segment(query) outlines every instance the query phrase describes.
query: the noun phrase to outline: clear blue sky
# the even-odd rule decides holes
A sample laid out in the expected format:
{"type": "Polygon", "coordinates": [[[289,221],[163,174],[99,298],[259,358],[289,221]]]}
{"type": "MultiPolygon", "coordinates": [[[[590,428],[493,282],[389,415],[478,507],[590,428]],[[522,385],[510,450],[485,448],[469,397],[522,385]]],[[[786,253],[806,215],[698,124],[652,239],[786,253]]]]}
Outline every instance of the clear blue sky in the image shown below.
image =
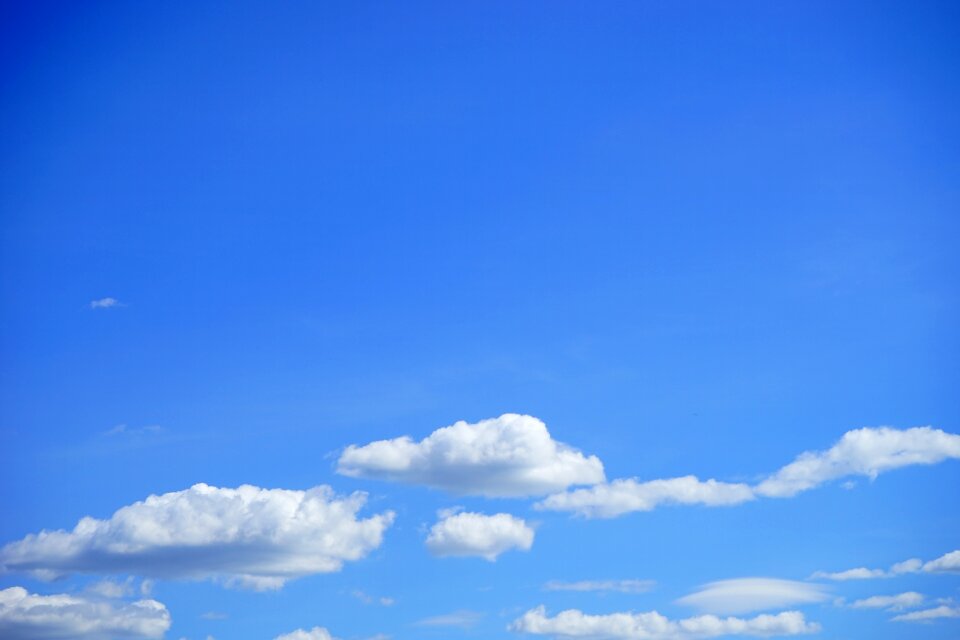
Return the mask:
{"type": "Polygon", "coordinates": [[[960,9],[951,2],[110,3],[5,2],[0,12],[0,547],[42,530],[71,530],[84,515],[107,521],[121,506],[195,485],[369,493],[358,519],[395,512],[380,541],[334,572],[312,571],[274,590],[256,591],[212,571],[188,577],[104,562],[51,580],[7,566],[0,587],[96,599],[94,583],[131,584],[133,592],[100,603],[117,608],[144,597],[163,603],[172,620],[166,639],[254,640],[319,626],[342,639],[538,638],[506,625],[538,606],[593,615],[655,611],[675,621],[706,612],[677,601],[710,582],[755,576],[804,583],[821,595],[765,611],[801,611],[823,639],[956,638],[960,620],[944,616],[922,626],[892,616],[944,606],[960,614],[960,575],[924,569],[871,580],[810,579],[815,572],[884,568],[914,557],[927,563],[960,548],[960,468],[949,435],[931,459],[878,474],[843,473],[791,498],[760,497],[730,506],[666,504],[605,519],[536,507],[568,485],[515,498],[449,490],[432,482],[340,472],[344,447],[407,435],[418,442],[440,427],[516,413],[541,419],[553,439],[601,460],[607,481],[687,476],[753,486],[806,451],[827,451],[852,429],[920,427],[960,434],[960,256],[960,9]],[[497,557],[444,557],[424,542],[453,507],[480,514],[509,513],[537,532],[532,545],[497,557]],[[548,590],[547,582],[654,580],[644,592],[548,590]],[[897,611],[849,606],[859,598],[920,592],[924,604],[897,611]]]}

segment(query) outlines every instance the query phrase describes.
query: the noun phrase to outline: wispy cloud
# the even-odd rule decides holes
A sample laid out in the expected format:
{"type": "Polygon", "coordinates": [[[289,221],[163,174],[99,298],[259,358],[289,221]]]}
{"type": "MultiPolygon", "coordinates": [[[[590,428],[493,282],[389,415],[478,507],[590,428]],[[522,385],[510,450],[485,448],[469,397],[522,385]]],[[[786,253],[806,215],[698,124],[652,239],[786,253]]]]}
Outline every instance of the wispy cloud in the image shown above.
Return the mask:
{"type": "Polygon", "coordinates": [[[479,612],[468,610],[459,610],[451,613],[434,616],[422,619],[416,623],[417,626],[432,627],[456,627],[466,629],[475,626],[483,618],[483,614],[479,612]]]}
{"type": "Polygon", "coordinates": [[[871,569],[864,567],[859,567],[836,572],[817,571],[811,575],[811,579],[827,579],[837,581],[862,580],[868,579],[889,578],[905,574],[926,573],[955,573],[960,572],[960,550],[956,550],[947,553],[933,560],[924,563],[921,559],[913,558],[894,564],[888,569],[871,569]]]}
{"type": "Polygon", "coordinates": [[[548,581],[543,588],[547,591],[601,592],[643,593],[652,590],[656,583],[652,580],[624,579],[626,580],[589,580],[569,582],[557,581],[548,581]]]}
{"type": "Polygon", "coordinates": [[[884,609],[890,611],[901,611],[905,609],[919,607],[924,601],[924,596],[916,592],[906,592],[895,595],[882,595],[874,596],[854,601],[849,606],[856,609],[884,609]]]}
{"type": "Polygon", "coordinates": [[[928,623],[938,619],[949,618],[960,618],[960,607],[956,606],[942,605],[938,607],[912,612],[896,616],[891,620],[902,622],[911,622],[928,623]]]}
{"type": "Polygon", "coordinates": [[[89,303],[89,307],[92,309],[106,309],[123,306],[126,306],[114,297],[105,297],[103,298],[94,300],[89,303]]]}

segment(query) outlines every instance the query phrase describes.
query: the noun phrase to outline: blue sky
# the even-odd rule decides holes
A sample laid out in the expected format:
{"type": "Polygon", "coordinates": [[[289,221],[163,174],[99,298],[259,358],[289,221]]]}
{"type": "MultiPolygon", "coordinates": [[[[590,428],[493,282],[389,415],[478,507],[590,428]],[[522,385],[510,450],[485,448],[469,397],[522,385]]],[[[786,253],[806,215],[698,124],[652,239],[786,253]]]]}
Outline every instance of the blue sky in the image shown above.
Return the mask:
{"type": "Polygon", "coordinates": [[[958,255],[960,196],[960,16],[954,3],[831,2],[441,3],[10,3],[0,8],[0,284],[0,630],[10,637],[252,639],[319,639],[724,637],[740,630],[833,639],[956,638],[960,627],[960,452],[958,255]],[[90,623],[83,634],[60,618],[67,609],[90,623]]]}

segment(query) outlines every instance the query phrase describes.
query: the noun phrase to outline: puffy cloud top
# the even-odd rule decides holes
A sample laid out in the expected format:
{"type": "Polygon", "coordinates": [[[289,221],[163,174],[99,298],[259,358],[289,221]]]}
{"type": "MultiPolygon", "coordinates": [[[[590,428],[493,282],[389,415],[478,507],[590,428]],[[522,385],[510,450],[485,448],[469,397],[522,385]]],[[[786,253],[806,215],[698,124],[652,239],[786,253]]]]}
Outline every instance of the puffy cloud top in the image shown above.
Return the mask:
{"type": "Polygon", "coordinates": [[[322,627],[314,627],[310,630],[298,629],[292,632],[278,636],[273,640],[336,640],[329,632],[328,630],[322,627]]]}
{"type": "Polygon", "coordinates": [[[0,637],[9,640],[45,639],[104,640],[111,638],[161,638],[171,625],[170,615],[164,605],[157,601],[148,599],[127,603],[68,594],[46,595],[30,594],[22,587],[12,587],[0,591],[0,637]]]}
{"type": "Polygon", "coordinates": [[[105,521],[85,516],[72,531],[43,531],[7,545],[0,552],[0,566],[9,571],[29,571],[44,579],[72,573],[129,573],[152,577],[185,578],[215,578],[259,589],[279,588],[286,580],[310,574],[338,571],[345,562],[359,559],[381,544],[383,534],[394,518],[390,511],[361,520],[356,517],[367,497],[362,492],[338,498],[327,485],[305,491],[266,489],[245,485],[233,490],[198,484],[187,490],[155,496],[120,509],[105,521]]]}
{"type": "Polygon", "coordinates": [[[493,562],[501,553],[512,549],[530,550],[534,539],[534,530],[521,519],[505,513],[486,515],[478,513],[465,512],[447,516],[432,527],[426,541],[427,548],[436,556],[479,556],[493,562]]]}
{"type": "Polygon", "coordinates": [[[807,623],[802,613],[795,611],[782,612],[776,615],[761,615],[751,619],[744,619],[732,617],[722,618],[711,615],[700,616],[674,621],[654,611],[642,613],[617,613],[602,615],[589,615],[575,609],[563,611],[552,617],[547,616],[545,608],[541,606],[526,613],[510,625],[510,630],[527,633],[560,637],[617,640],[682,640],[730,635],[758,636],[762,637],[795,635],[818,632],[820,628],[817,623],[807,623]]]}
{"type": "Polygon", "coordinates": [[[545,494],[562,490],[572,485],[594,484],[605,480],[602,462],[595,456],[586,456],[577,450],[553,439],[543,422],[532,416],[512,414],[471,424],[464,421],[437,430],[417,443],[407,436],[373,442],[363,446],[350,445],[342,454],[338,463],[338,472],[346,476],[375,478],[429,486],[458,494],[497,497],[518,497],[545,494]]]}

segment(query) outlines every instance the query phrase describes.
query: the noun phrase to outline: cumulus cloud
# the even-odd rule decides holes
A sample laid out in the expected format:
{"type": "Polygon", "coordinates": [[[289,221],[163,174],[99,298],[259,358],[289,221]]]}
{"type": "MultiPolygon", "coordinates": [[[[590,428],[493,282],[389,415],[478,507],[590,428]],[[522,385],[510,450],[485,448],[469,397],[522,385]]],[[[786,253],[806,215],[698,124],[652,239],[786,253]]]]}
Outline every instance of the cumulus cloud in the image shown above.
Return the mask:
{"type": "Polygon", "coordinates": [[[960,618],[960,607],[954,606],[942,605],[938,607],[912,612],[896,616],[891,620],[903,622],[932,622],[933,620],[945,618],[960,618]]]}
{"type": "Polygon", "coordinates": [[[555,493],[537,504],[538,509],[570,512],[590,518],[610,518],[637,511],[649,511],[661,505],[679,504],[686,505],[721,506],[737,505],[761,497],[790,497],[829,481],[851,475],[860,475],[874,478],[882,472],[909,465],[937,463],[950,458],[960,458],[960,435],[951,434],[929,427],[919,427],[903,430],[881,427],[852,430],[843,435],[839,442],[826,451],[803,453],[794,461],[752,486],[742,483],[728,483],[712,479],[703,481],[692,475],[676,478],[641,481],[636,478],[620,479],[587,487],[555,493]]]}
{"type": "Polygon", "coordinates": [[[61,594],[53,595],[30,594],[22,586],[0,590],[0,637],[9,640],[38,639],[107,640],[111,638],[161,638],[171,625],[170,615],[163,604],[154,600],[141,600],[129,603],[112,601],[86,596],[61,594]]]}
{"type": "Polygon", "coordinates": [[[652,590],[656,582],[652,580],[644,580],[628,579],[626,580],[589,580],[572,582],[554,581],[547,582],[544,586],[545,590],[549,591],[602,592],[606,591],[628,593],[643,593],[652,590]]]}
{"type": "Polygon", "coordinates": [[[274,640],[336,640],[329,632],[328,630],[322,627],[314,627],[310,630],[298,629],[292,632],[275,637],[274,640]]]}
{"type": "Polygon", "coordinates": [[[655,611],[640,613],[625,612],[602,615],[589,615],[575,609],[563,611],[550,618],[542,606],[528,611],[509,626],[510,631],[559,637],[616,640],[681,640],[736,635],[766,637],[795,635],[818,632],[820,628],[819,624],[806,622],[803,613],[796,611],[783,612],[775,615],[762,615],[749,619],[731,617],[723,618],[707,615],[678,620],[671,620],[655,611]]]}
{"type": "Polygon", "coordinates": [[[359,520],[357,516],[367,497],[360,492],[338,498],[329,486],[321,486],[305,491],[266,489],[245,485],[233,490],[198,484],[187,490],[155,496],[117,510],[107,521],[85,516],[72,531],[43,531],[7,545],[0,550],[0,568],[6,571],[26,571],[46,580],[73,573],[127,573],[158,578],[213,579],[257,589],[280,588],[288,579],[340,570],[344,562],[358,560],[381,544],[383,534],[394,518],[390,511],[359,520]]]}
{"type": "Polygon", "coordinates": [[[803,453],[795,460],[759,484],[755,489],[759,495],[774,497],[790,497],[831,480],[852,475],[860,475],[875,478],[880,473],[905,466],[921,464],[934,464],[950,458],[960,458],[960,436],[929,427],[918,427],[902,430],[886,427],[866,428],[849,431],[832,447],[825,451],[803,453]]]}
{"type": "Polygon", "coordinates": [[[520,497],[546,494],[562,490],[572,485],[594,484],[605,480],[602,462],[595,456],[586,456],[577,450],[552,438],[545,424],[537,418],[525,415],[507,414],[471,424],[464,421],[437,430],[417,443],[408,436],[373,442],[363,446],[349,445],[338,460],[338,473],[349,476],[389,480],[438,488],[457,494],[496,497],[520,497]]]}
{"type": "Polygon", "coordinates": [[[829,598],[823,586],[804,582],[767,578],[739,578],[708,583],[695,592],[679,599],[678,603],[693,607],[704,612],[719,614],[739,614],[820,602],[829,598]]]}
{"type": "Polygon", "coordinates": [[[123,306],[120,301],[112,297],[106,297],[100,299],[94,300],[89,303],[90,309],[105,309],[119,306],[123,306]]]}
{"type": "Polygon", "coordinates": [[[921,605],[924,600],[924,596],[916,592],[905,592],[900,594],[887,596],[874,596],[858,600],[850,604],[850,608],[867,609],[885,609],[891,611],[899,611],[910,608],[914,608],[921,605]]]}
{"type": "Polygon", "coordinates": [[[934,560],[928,562],[923,565],[923,571],[928,572],[938,573],[945,572],[960,572],[960,550],[955,550],[944,555],[934,560]]]}
{"type": "Polygon", "coordinates": [[[889,578],[904,574],[910,574],[923,572],[930,573],[949,573],[960,572],[960,550],[955,550],[925,563],[921,560],[916,558],[909,559],[892,565],[889,570],[859,567],[838,572],[832,572],[816,571],[811,577],[815,579],[827,579],[839,581],[885,578],[889,578]]]}
{"type": "Polygon", "coordinates": [[[531,548],[534,538],[534,530],[521,519],[505,513],[491,515],[469,512],[460,512],[445,517],[432,526],[426,541],[427,548],[433,555],[441,557],[454,556],[478,556],[492,562],[503,552],[513,549],[526,551],[531,548]]]}
{"type": "Polygon", "coordinates": [[[654,480],[642,482],[634,478],[616,480],[612,482],[552,495],[536,505],[540,510],[567,511],[589,518],[610,518],[634,511],[649,511],[663,504],[722,506],[735,505],[754,499],[750,486],[744,484],[719,482],[712,479],[701,482],[695,475],[675,478],[654,480]]]}

